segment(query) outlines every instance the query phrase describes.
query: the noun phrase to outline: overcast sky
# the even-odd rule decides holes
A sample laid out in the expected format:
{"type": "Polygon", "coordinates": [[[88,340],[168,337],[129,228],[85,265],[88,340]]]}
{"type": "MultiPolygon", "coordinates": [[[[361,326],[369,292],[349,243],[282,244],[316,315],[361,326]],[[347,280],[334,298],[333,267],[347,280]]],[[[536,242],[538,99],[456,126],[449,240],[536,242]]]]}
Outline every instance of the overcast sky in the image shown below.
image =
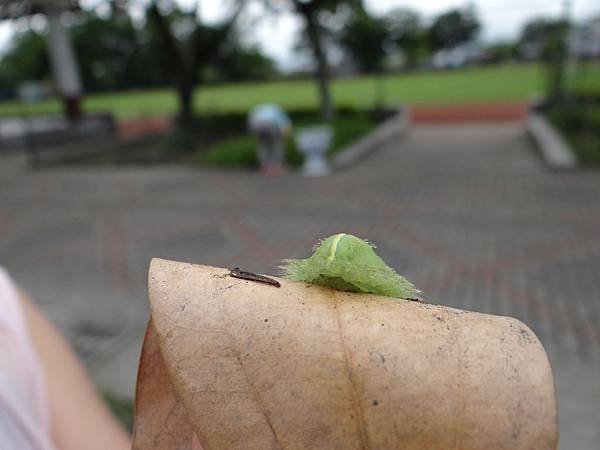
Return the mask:
{"type": "MultiPolygon", "coordinates": [[[[554,16],[561,14],[564,0],[476,0],[472,2],[483,26],[480,38],[486,41],[515,38],[524,24],[530,18],[541,15],[554,16]]],[[[248,39],[261,46],[265,52],[276,59],[281,66],[289,68],[293,65],[290,49],[294,41],[294,34],[301,25],[297,17],[285,13],[277,18],[272,17],[261,19],[252,34],[248,39]]],[[[457,7],[463,7],[468,4],[466,0],[365,0],[368,10],[377,15],[383,15],[388,11],[396,7],[410,7],[420,12],[426,20],[430,20],[441,12],[457,7]]],[[[600,2],[596,0],[571,0],[571,16],[578,21],[600,14],[600,2]]],[[[208,21],[218,21],[227,10],[226,5],[231,4],[231,0],[201,0],[201,16],[208,21]]],[[[5,48],[15,27],[10,22],[0,23],[0,49],[5,48]]],[[[103,0],[83,0],[82,3],[87,6],[100,4],[103,0]]],[[[186,7],[193,5],[197,0],[176,0],[186,7]]],[[[253,11],[259,17],[261,12],[255,4],[253,11]]],[[[139,4],[145,0],[138,0],[139,4]]]]}

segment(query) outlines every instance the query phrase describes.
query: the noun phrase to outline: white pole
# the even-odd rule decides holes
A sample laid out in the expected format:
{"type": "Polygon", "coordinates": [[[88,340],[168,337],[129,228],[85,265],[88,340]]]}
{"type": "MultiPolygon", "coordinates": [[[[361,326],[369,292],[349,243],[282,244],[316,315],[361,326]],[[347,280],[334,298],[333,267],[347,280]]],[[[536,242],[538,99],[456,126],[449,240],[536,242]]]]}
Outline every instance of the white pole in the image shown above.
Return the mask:
{"type": "Polygon", "coordinates": [[[60,20],[61,11],[51,11],[47,13],[48,29],[48,49],[56,87],[58,93],[65,103],[66,113],[69,118],[74,119],[80,114],[79,107],[79,102],[82,92],[82,85],[75,54],[68,32],[60,20]]]}

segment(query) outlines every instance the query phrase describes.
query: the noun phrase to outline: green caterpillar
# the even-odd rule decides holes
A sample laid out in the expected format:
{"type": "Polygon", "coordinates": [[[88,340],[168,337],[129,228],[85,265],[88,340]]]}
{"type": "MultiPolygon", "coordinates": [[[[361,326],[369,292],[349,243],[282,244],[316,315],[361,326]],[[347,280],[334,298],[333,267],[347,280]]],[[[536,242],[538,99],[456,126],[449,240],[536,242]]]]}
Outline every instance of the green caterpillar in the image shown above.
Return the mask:
{"type": "Polygon", "coordinates": [[[409,281],[389,267],[374,251],[374,246],[364,240],[350,234],[340,233],[322,240],[314,249],[312,256],[306,259],[292,259],[284,260],[284,265],[280,267],[283,272],[283,276],[291,280],[307,282],[346,291],[368,293],[401,298],[415,298],[420,291],[409,281]]]}

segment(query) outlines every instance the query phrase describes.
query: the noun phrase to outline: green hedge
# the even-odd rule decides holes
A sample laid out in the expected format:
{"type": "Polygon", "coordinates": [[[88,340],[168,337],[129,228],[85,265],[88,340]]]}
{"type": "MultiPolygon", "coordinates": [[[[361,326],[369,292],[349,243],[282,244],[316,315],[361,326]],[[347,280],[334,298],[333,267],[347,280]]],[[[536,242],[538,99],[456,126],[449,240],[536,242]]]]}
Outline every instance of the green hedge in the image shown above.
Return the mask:
{"type": "Polygon", "coordinates": [[[552,123],[561,130],[576,152],[581,162],[585,164],[600,165],[600,105],[573,105],[553,108],[548,112],[548,116],[552,123]]]}

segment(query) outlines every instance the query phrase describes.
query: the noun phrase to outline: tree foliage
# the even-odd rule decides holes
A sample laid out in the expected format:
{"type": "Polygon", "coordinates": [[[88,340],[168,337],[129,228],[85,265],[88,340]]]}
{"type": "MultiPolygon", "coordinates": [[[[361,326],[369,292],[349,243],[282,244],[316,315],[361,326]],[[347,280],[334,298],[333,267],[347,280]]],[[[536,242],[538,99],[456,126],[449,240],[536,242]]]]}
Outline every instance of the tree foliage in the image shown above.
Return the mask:
{"type": "Polygon", "coordinates": [[[285,9],[299,16],[303,22],[303,28],[301,42],[306,42],[310,48],[315,64],[314,75],[319,94],[321,115],[328,121],[332,118],[334,110],[329,85],[331,76],[327,53],[326,43],[327,27],[322,24],[325,15],[335,15],[339,12],[347,12],[356,9],[363,9],[362,0],[286,0],[282,1],[276,0],[262,0],[263,4],[271,11],[282,12],[281,5],[285,5],[285,9]]]}
{"type": "Polygon", "coordinates": [[[434,50],[452,47],[475,38],[480,28],[480,24],[471,10],[464,10],[454,9],[438,16],[432,24],[428,31],[428,35],[430,47],[434,50]]]}
{"type": "MultiPolygon", "coordinates": [[[[145,22],[135,25],[127,10],[113,3],[109,14],[100,16],[92,11],[79,11],[77,20],[70,30],[84,86],[87,92],[165,86],[172,80],[172,57],[148,11],[145,22]]],[[[258,48],[244,45],[231,24],[204,24],[195,20],[190,24],[185,13],[173,4],[173,8],[161,12],[179,47],[192,31],[197,43],[193,50],[197,64],[190,69],[194,74],[195,81],[262,79],[272,77],[276,70],[273,61],[264,55],[258,48]]],[[[46,45],[45,33],[29,30],[15,34],[9,47],[0,60],[0,91],[14,90],[24,80],[46,80],[52,77],[46,45]]]]}
{"type": "Polygon", "coordinates": [[[525,24],[521,32],[520,39],[520,44],[541,43],[545,41],[547,33],[553,29],[555,21],[544,17],[536,17],[525,24]]]}
{"type": "Polygon", "coordinates": [[[362,72],[370,73],[379,72],[382,68],[383,63],[385,56],[385,45],[389,35],[385,20],[369,15],[363,10],[358,10],[353,13],[350,20],[344,28],[340,36],[341,43],[350,53],[362,72]]]}
{"type": "Polygon", "coordinates": [[[408,8],[397,8],[387,14],[385,20],[389,35],[389,39],[394,45],[402,50],[406,59],[406,67],[413,68],[416,66],[419,56],[427,52],[427,35],[418,12],[408,8]]]}
{"type": "Polygon", "coordinates": [[[549,100],[555,102],[559,101],[565,95],[565,68],[567,55],[568,51],[567,46],[567,38],[569,25],[565,20],[557,19],[536,18],[525,24],[522,31],[520,41],[521,50],[522,54],[531,58],[540,58],[545,62],[547,75],[547,95],[549,100]]]}
{"type": "Polygon", "coordinates": [[[82,20],[81,24],[72,28],[71,35],[77,55],[80,71],[86,90],[91,91],[97,91],[156,86],[165,85],[167,81],[158,64],[153,40],[148,38],[147,30],[143,29],[139,30],[135,28],[129,16],[125,11],[115,10],[111,15],[105,18],[100,17],[93,13],[86,13],[82,20]]]}
{"type": "Polygon", "coordinates": [[[44,36],[37,33],[28,31],[19,33],[14,36],[9,48],[0,61],[0,85],[3,91],[15,87],[17,83],[29,80],[41,80],[48,76],[50,69],[44,36]]]}

